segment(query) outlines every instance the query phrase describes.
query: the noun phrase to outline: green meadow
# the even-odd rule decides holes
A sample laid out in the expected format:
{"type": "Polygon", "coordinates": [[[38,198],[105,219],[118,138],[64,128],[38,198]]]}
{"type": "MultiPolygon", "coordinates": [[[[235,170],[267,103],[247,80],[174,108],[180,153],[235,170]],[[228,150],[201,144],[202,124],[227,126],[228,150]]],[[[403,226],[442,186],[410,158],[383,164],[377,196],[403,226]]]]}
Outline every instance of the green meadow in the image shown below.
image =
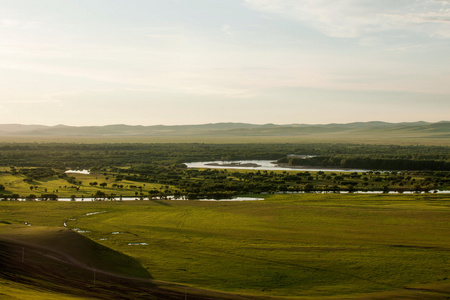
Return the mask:
{"type": "Polygon", "coordinates": [[[68,227],[78,231],[90,239],[135,258],[144,266],[155,280],[174,282],[201,288],[249,295],[296,298],[352,297],[363,298],[376,295],[387,300],[399,295],[411,295],[416,289],[425,295],[438,298],[450,294],[450,199],[449,195],[429,194],[400,195],[304,194],[288,195],[268,195],[264,201],[231,202],[227,201],[165,201],[161,200],[110,202],[0,202],[0,222],[15,224],[29,222],[33,226],[62,226],[65,221],[68,227]]]}
{"type": "Polygon", "coordinates": [[[262,143],[266,144],[283,143],[353,143],[409,145],[449,145],[449,135],[450,129],[449,122],[444,121],[436,123],[417,122],[407,123],[364,122],[344,124],[333,124],[311,125],[301,124],[279,125],[271,124],[261,125],[238,123],[221,123],[197,125],[165,126],[133,126],[123,125],[101,126],[85,126],[81,127],[67,126],[63,128],[59,126],[23,126],[0,125],[0,143],[85,143],[89,144],[108,143],[212,143],[216,144],[233,143],[262,143]]]}
{"type": "MultiPolygon", "coordinates": [[[[146,190],[155,189],[159,189],[165,185],[154,183],[142,183],[134,181],[124,180],[120,182],[115,181],[115,177],[111,175],[105,175],[104,173],[86,174],[69,174],[78,182],[82,184],[75,185],[70,183],[66,180],[55,176],[39,180],[34,180],[31,184],[23,180],[27,177],[19,174],[14,176],[6,172],[0,174],[0,182],[6,187],[7,191],[3,191],[0,195],[8,196],[12,194],[17,194],[24,197],[30,194],[35,194],[38,198],[42,194],[52,193],[56,194],[61,198],[70,198],[73,194],[76,198],[91,197],[100,191],[108,195],[115,194],[118,200],[120,196],[138,196],[146,190]],[[99,183],[106,183],[106,187],[100,187],[99,183]],[[122,188],[115,187],[114,184],[121,184],[122,188]],[[92,185],[95,181],[96,185],[92,185]]],[[[148,196],[147,192],[144,196],[148,196]]]]}

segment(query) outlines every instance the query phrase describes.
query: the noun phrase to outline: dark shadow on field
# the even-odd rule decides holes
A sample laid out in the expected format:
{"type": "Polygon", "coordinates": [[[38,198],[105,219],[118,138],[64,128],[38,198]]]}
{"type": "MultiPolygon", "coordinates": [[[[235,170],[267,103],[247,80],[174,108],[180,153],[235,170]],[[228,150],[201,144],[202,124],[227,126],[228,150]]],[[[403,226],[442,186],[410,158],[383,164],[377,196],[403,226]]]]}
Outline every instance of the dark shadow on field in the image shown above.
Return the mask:
{"type": "MultiPolygon", "coordinates": [[[[9,248],[22,247],[22,251],[20,261],[23,262],[31,257],[26,257],[26,249],[37,254],[53,260],[53,265],[65,264],[65,267],[59,266],[63,269],[77,268],[91,271],[96,270],[102,273],[125,277],[132,277],[148,279],[152,279],[150,273],[134,258],[106,247],[70,229],[55,227],[43,227],[6,225],[0,233],[0,242],[12,244],[9,248]]],[[[60,268],[55,268],[56,273],[60,268]]],[[[62,275],[71,275],[63,273],[62,275]]]]}
{"type": "Polygon", "coordinates": [[[146,294],[150,294],[157,289],[156,285],[150,280],[152,276],[141,266],[142,270],[138,270],[140,277],[135,277],[117,274],[97,268],[87,266],[82,262],[77,261],[70,257],[66,256],[58,251],[54,252],[49,249],[26,243],[4,240],[0,238],[0,278],[27,285],[32,289],[37,288],[55,292],[80,296],[82,297],[102,299],[140,299],[139,295],[146,294]],[[121,296],[126,294],[129,298],[121,296]]]}
{"type": "MultiPolygon", "coordinates": [[[[175,300],[187,298],[193,300],[220,299],[248,299],[250,298],[207,291],[174,284],[158,283],[153,282],[151,275],[137,260],[98,244],[68,229],[32,230],[10,230],[3,225],[0,234],[0,278],[7,280],[7,284],[15,291],[14,287],[18,284],[17,289],[19,300],[21,291],[29,292],[35,290],[59,293],[90,299],[160,299],[175,300]],[[73,253],[82,253],[75,257],[73,253]]],[[[27,296],[23,299],[32,299],[27,296]]]]}

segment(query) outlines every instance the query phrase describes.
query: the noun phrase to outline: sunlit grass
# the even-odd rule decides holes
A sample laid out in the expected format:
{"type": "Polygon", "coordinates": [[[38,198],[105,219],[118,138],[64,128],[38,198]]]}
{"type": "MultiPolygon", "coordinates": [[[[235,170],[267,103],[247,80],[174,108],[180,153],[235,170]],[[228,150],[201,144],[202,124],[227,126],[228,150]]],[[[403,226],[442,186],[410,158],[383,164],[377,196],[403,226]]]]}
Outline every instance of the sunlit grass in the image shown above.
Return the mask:
{"type": "Polygon", "coordinates": [[[281,143],[347,143],[381,144],[406,145],[435,145],[446,146],[450,145],[448,137],[437,136],[431,137],[426,134],[419,135],[415,133],[409,134],[391,134],[383,132],[374,132],[369,136],[366,134],[360,134],[350,133],[337,135],[328,133],[324,134],[298,135],[234,136],[206,136],[202,135],[192,136],[96,136],[0,136],[0,142],[5,143],[85,143],[93,144],[102,143],[204,143],[225,144],[234,143],[238,144],[245,143],[262,143],[266,144],[281,143]]]}
{"type": "Polygon", "coordinates": [[[3,299],[21,299],[44,300],[53,299],[68,300],[85,299],[84,297],[70,296],[70,295],[42,290],[30,289],[26,284],[22,284],[14,281],[6,280],[0,278],[0,297],[3,299]]]}
{"type": "Polygon", "coordinates": [[[88,230],[87,236],[107,246],[139,259],[155,279],[189,284],[206,288],[244,293],[281,296],[320,296],[389,291],[415,285],[433,283],[444,284],[449,274],[448,268],[450,241],[449,231],[450,199],[444,195],[364,195],[306,194],[302,195],[272,195],[264,201],[250,202],[149,201],[74,203],[0,203],[0,220],[15,222],[26,220],[37,225],[60,225],[65,219],[74,218],[67,223],[70,227],[88,230]],[[103,212],[95,215],[85,215],[90,212],[103,212]],[[142,245],[129,245],[129,243],[146,243],[142,245]]]}
{"type": "Polygon", "coordinates": [[[74,194],[77,198],[94,196],[99,190],[108,195],[114,194],[118,200],[120,196],[138,196],[142,193],[145,197],[149,196],[148,191],[154,189],[158,190],[166,185],[151,183],[142,183],[128,180],[116,181],[114,176],[99,173],[87,174],[69,174],[69,176],[74,177],[77,182],[81,181],[81,185],[68,183],[67,180],[56,177],[33,181],[32,183],[28,183],[23,180],[27,177],[23,175],[12,175],[8,173],[0,173],[0,182],[5,186],[6,192],[3,193],[7,195],[17,194],[23,197],[33,194],[38,197],[42,194],[55,194],[62,198],[69,198],[74,194]],[[123,188],[113,187],[114,184],[123,185],[123,188]],[[100,183],[106,183],[106,187],[100,187],[100,183]],[[90,184],[96,182],[96,187],[90,184]]]}

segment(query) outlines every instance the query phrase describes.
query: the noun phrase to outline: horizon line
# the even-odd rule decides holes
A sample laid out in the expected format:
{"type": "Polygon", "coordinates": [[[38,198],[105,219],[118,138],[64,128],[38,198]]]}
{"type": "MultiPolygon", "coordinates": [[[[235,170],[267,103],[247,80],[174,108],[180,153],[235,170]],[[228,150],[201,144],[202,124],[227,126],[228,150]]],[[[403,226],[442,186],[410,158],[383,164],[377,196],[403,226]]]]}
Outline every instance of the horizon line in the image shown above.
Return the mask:
{"type": "Polygon", "coordinates": [[[0,124],[0,126],[32,126],[55,127],[96,127],[119,126],[142,127],[150,127],[163,126],[167,127],[186,126],[203,126],[208,125],[231,124],[236,124],[262,126],[270,125],[277,126],[307,125],[311,126],[332,125],[343,125],[359,123],[373,123],[396,124],[426,123],[430,124],[443,123],[450,122],[450,120],[432,121],[425,121],[421,120],[417,121],[410,121],[392,122],[376,120],[370,121],[356,121],[345,123],[336,122],[326,123],[288,123],[284,124],[270,123],[257,123],[235,122],[219,122],[213,123],[209,122],[205,123],[189,124],[155,124],[151,125],[133,124],[135,125],[130,124],[118,123],[113,124],[97,125],[74,125],[58,124],[54,125],[36,124],[9,123],[0,124]]]}

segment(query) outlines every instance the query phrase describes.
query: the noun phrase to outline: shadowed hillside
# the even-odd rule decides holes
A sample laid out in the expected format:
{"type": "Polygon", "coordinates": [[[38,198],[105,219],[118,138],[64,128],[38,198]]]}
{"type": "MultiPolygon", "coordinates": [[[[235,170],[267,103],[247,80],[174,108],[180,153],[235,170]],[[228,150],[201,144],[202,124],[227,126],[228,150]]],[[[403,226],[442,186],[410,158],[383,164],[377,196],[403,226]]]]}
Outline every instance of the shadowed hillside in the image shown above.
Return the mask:
{"type": "Polygon", "coordinates": [[[219,294],[204,292],[197,290],[164,283],[156,283],[150,280],[151,276],[135,259],[107,248],[88,239],[71,230],[62,228],[32,227],[1,225],[0,230],[0,299],[58,299],[65,295],[71,299],[183,299],[188,294],[190,299],[246,299],[235,296],[227,297],[219,294]]]}

